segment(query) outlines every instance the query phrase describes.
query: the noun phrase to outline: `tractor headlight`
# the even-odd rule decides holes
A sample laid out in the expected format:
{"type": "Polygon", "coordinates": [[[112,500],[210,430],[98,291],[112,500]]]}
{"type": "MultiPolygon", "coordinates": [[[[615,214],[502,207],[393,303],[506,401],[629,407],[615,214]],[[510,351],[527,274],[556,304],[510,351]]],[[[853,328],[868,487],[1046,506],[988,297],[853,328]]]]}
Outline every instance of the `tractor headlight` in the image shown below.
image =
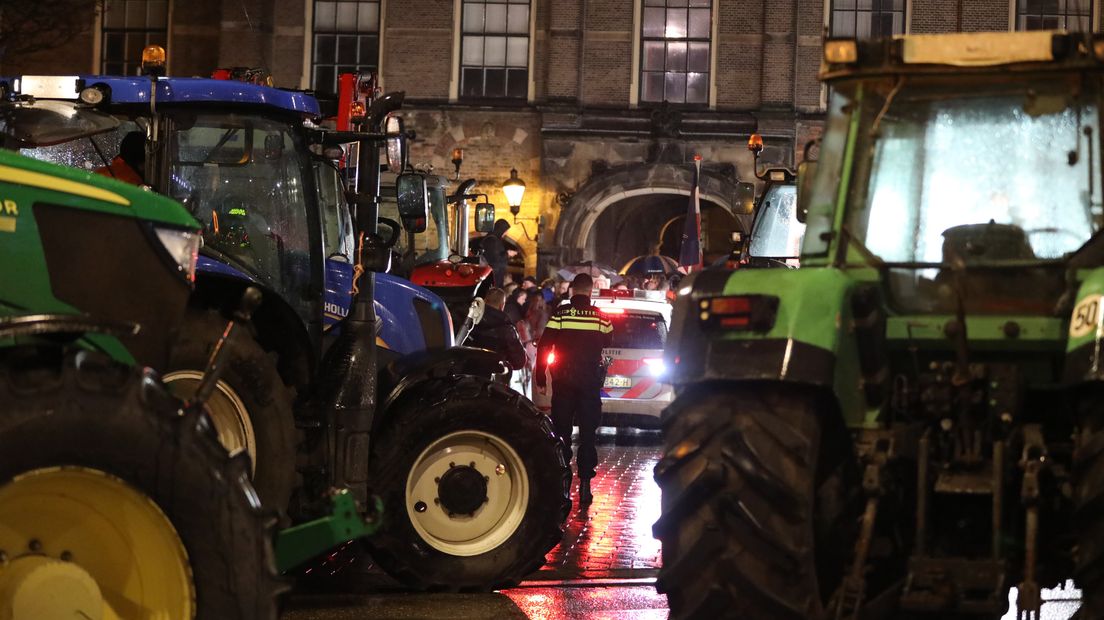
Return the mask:
{"type": "Polygon", "coordinates": [[[158,227],[154,226],[154,230],[159,240],[176,266],[189,282],[194,282],[196,265],[202,238],[198,232],[173,228],[158,227]]]}

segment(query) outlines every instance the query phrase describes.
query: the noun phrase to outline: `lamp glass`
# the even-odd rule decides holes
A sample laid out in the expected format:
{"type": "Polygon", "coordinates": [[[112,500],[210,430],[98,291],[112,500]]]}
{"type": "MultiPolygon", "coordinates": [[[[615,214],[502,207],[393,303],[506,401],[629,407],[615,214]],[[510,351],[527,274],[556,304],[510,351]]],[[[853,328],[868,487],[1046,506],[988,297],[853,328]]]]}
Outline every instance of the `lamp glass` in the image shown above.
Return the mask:
{"type": "Polygon", "coordinates": [[[502,189],[506,197],[508,203],[510,207],[520,207],[522,202],[526,187],[523,181],[518,178],[516,168],[511,171],[511,177],[503,184],[502,189]]]}

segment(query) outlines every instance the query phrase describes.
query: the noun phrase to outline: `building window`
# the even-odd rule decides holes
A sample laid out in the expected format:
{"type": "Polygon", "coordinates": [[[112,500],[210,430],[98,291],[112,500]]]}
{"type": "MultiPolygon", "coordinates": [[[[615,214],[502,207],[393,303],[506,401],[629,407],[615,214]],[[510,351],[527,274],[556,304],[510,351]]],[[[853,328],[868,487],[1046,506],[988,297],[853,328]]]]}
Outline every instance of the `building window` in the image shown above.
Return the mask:
{"type": "Polygon", "coordinates": [[[378,71],[379,48],[380,0],[315,0],[313,15],[312,67],[312,88],[318,92],[337,93],[338,76],[342,73],[365,73],[378,71]]]}
{"type": "Polygon", "coordinates": [[[139,72],[143,47],[150,45],[159,45],[166,48],[168,19],[168,0],[106,0],[103,6],[101,55],[100,64],[102,73],[110,75],[135,75],[139,72]]]}
{"type": "Polygon", "coordinates": [[[833,0],[831,4],[830,33],[831,37],[856,38],[861,39],[883,37],[904,34],[905,28],[905,0],[833,0]]]}
{"type": "Polygon", "coordinates": [[[1092,32],[1092,6],[1093,0],[1016,0],[1016,30],[1054,30],[1063,29],[1071,31],[1092,32]]]}
{"type": "Polygon", "coordinates": [[[642,28],[641,101],[647,103],[666,102],[682,104],[707,104],[709,97],[709,76],[711,56],[712,0],[644,0],[642,28]]]}
{"type": "Polygon", "coordinates": [[[464,0],[462,18],[462,46],[460,74],[460,95],[464,98],[526,98],[528,93],[528,70],[530,5],[529,0],[464,0]]]}

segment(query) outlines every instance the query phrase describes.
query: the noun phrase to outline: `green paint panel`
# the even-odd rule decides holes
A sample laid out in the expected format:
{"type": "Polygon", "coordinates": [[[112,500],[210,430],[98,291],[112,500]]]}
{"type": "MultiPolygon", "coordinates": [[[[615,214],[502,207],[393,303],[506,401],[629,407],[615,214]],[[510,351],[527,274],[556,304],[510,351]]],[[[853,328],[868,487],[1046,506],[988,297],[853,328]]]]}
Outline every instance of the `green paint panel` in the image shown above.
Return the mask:
{"type": "Polygon", "coordinates": [[[1104,336],[1104,329],[1101,324],[1104,319],[1104,285],[1104,268],[1080,271],[1077,275],[1081,283],[1076,296],[1074,309],[1070,320],[1069,339],[1066,345],[1067,352],[1071,352],[1104,336]]]}
{"type": "Polygon", "coordinates": [[[849,290],[856,283],[846,272],[836,269],[746,269],[733,272],[724,288],[724,295],[759,294],[780,297],[777,318],[771,331],[765,334],[743,331],[726,332],[722,337],[730,339],[794,339],[835,353],[838,347],[840,327],[843,319],[841,312],[849,290]]]}
{"type": "Polygon", "coordinates": [[[298,566],[325,551],[333,548],[342,543],[374,534],[378,528],[383,509],[382,502],[378,497],[374,497],[375,505],[374,518],[371,522],[366,520],[358,513],[354,498],[344,489],[331,496],[331,514],[278,532],[274,544],[277,568],[281,572],[285,572],[298,566]]]}
{"type": "MultiPolygon", "coordinates": [[[[110,178],[56,165],[0,150],[0,316],[48,313],[73,314],[79,310],[55,298],[51,288],[47,266],[33,209],[34,203],[45,202],[80,209],[144,220],[176,227],[198,229],[198,224],[179,203],[146,190],[110,178]]],[[[135,359],[116,338],[94,333],[81,341],[84,345],[101,350],[120,362],[132,364],[135,359]]],[[[83,231],[73,231],[74,236],[83,231]]]]}
{"type": "MultiPolygon", "coordinates": [[[[971,350],[1062,351],[1066,324],[1064,319],[1051,317],[1029,316],[967,316],[967,333],[971,350]],[[1006,325],[1011,322],[1015,323],[1019,331],[1015,337],[1006,336],[1006,325]]],[[[888,318],[886,333],[890,346],[916,345],[924,347],[948,349],[953,347],[953,342],[945,335],[944,326],[955,318],[950,315],[914,315],[910,316],[897,316],[888,318]]]]}

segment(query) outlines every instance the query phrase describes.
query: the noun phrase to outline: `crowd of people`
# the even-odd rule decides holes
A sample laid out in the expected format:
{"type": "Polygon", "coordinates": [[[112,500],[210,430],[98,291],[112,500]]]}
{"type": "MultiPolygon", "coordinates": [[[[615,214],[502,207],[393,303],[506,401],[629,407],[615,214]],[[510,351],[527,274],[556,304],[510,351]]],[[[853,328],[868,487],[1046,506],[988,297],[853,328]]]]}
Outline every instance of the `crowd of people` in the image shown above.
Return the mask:
{"type": "MultiPolygon", "coordinates": [[[[503,338],[510,339],[508,335],[502,335],[504,324],[512,325],[525,356],[524,364],[512,366],[511,385],[531,399],[537,347],[552,311],[571,299],[571,281],[562,279],[547,279],[539,283],[534,276],[526,276],[516,283],[506,274],[504,287],[493,287],[486,295],[484,301],[492,310],[472,333],[472,344],[507,354],[506,344],[502,342],[503,338]]],[[[641,276],[625,275],[615,283],[603,276],[593,277],[594,287],[600,289],[630,290],[634,289],[666,291],[675,289],[678,277],[650,274],[641,276]]]]}

